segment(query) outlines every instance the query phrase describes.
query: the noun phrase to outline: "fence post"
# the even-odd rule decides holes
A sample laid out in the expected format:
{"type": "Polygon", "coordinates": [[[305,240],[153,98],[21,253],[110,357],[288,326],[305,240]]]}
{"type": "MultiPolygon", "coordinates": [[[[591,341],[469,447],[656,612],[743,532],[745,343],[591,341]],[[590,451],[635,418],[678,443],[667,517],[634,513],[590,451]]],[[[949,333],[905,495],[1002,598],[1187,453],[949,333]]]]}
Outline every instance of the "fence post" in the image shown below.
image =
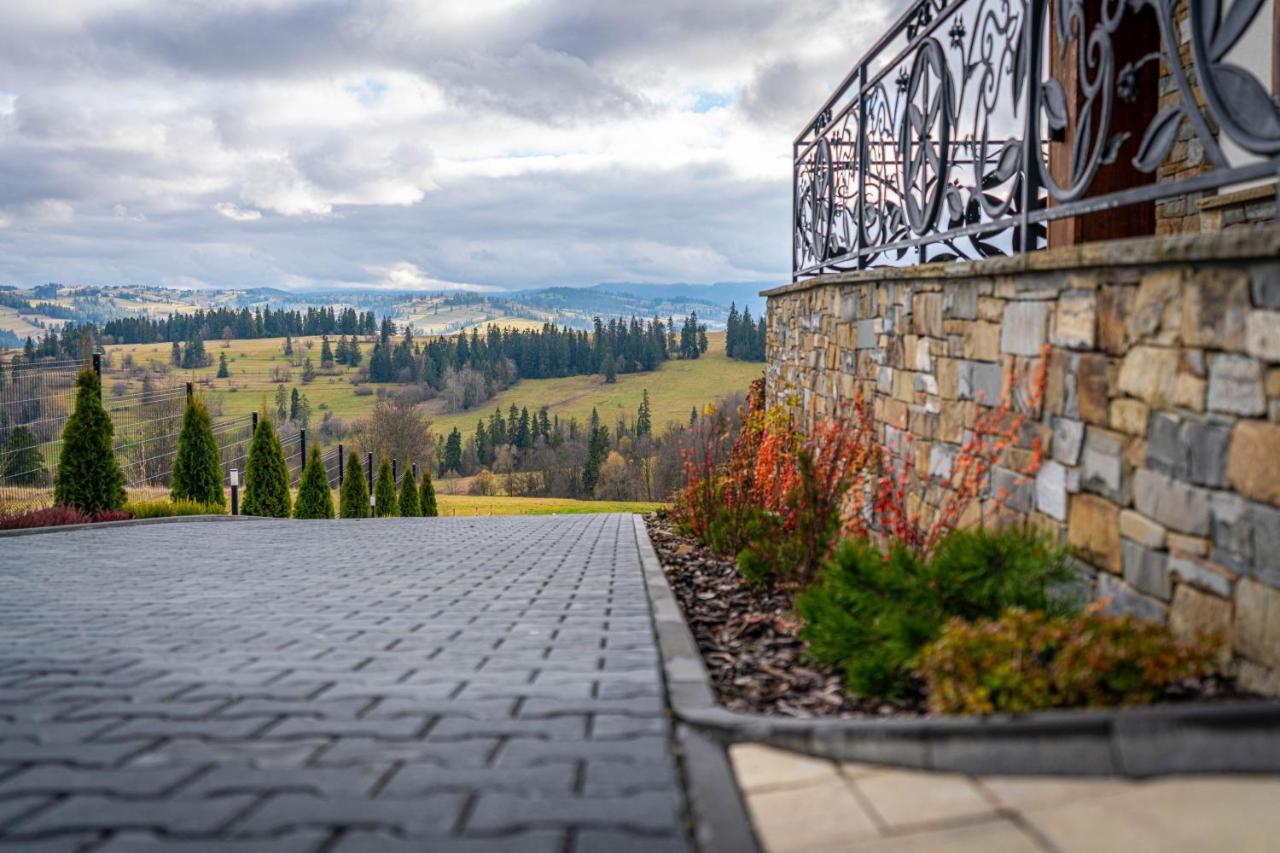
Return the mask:
{"type": "Polygon", "coordinates": [[[300,435],[301,455],[302,459],[300,467],[304,469],[307,461],[307,431],[305,427],[300,429],[300,435]]]}
{"type": "Polygon", "coordinates": [[[101,354],[96,352],[92,354],[92,368],[97,376],[99,383],[99,398],[102,399],[101,366],[101,354]]]}
{"type": "Polygon", "coordinates": [[[190,403],[193,397],[194,389],[194,384],[192,381],[188,381],[185,383],[186,391],[186,398],[188,403],[190,403]]]}
{"type": "Polygon", "coordinates": [[[256,433],[256,430],[258,426],[258,419],[259,417],[258,412],[254,411],[251,416],[252,418],[252,432],[256,433]]]}
{"type": "Polygon", "coordinates": [[[417,482],[418,480],[418,466],[416,462],[412,464],[413,479],[417,482]]]}
{"type": "Polygon", "coordinates": [[[345,460],[343,444],[339,442],[338,447],[338,480],[340,488],[344,477],[344,470],[345,460]]]}
{"type": "Polygon", "coordinates": [[[373,458],[373,454],[370,450],[366,456],[366,468],[368,489],[371,496],[374,494],[374,481],[373,458]]]}
{"type": "Polygon", "coordinates": [[[234,468],[230,469],[231,491],[231,516],[238,515],[239,503],[239,485],[238,470],[234,468]]]}
{"type": "Polygon", "coordinates": [[[398,459],[392,459],[391,462],[393,478],[393,481],[399,483],[398,470],[398,459]]]}

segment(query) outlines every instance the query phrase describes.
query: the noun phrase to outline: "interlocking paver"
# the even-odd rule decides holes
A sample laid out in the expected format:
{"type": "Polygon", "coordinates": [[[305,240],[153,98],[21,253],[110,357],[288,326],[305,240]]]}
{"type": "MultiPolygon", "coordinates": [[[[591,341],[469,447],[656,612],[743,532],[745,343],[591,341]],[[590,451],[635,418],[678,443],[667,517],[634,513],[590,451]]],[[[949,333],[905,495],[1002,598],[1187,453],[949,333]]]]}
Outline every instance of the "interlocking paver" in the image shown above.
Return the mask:
{"type": "Polygon", "coordinates": [[[468,519],[395,519],[303,525],[278,520],[236,525],[189,523],[64,532],[5,540],[0,548],[0,834],[0,848],[119,851],[432,850],[457,851],[688,850],[684,812],[633,523],[627,515],[468,519]]]}

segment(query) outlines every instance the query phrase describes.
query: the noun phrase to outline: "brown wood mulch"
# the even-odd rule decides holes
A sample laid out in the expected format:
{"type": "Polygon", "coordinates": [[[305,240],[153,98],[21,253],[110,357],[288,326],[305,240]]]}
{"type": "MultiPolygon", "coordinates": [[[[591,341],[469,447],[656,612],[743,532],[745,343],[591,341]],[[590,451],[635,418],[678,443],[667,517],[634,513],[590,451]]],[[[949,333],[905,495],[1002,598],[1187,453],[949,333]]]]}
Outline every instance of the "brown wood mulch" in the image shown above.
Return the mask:
{"type": "Polygon", "coordinates": [[[796,637],[797,626],[789,596],[781,592],[756,589],[742,582],[733,560],[718,556],[695,539],[680,534],[671,520],[660,514],[646,516],[649,533],[668,580],[681,606],[707,666],[719,703],[731,710],[804,718],[824,716],[847,717],[898,715],[922,709],[918,706],[862,700],[845,692],[840,674],[807,660],[802,642],[796,637]]]}

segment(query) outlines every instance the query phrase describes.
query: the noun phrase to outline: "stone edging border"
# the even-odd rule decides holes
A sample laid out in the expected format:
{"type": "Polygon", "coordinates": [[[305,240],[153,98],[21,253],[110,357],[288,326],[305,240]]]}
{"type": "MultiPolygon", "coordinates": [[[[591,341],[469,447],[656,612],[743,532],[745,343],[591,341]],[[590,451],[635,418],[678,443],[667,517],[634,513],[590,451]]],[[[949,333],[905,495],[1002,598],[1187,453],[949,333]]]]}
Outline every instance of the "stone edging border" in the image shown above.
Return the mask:
{"type": "Polygon", "coordinates": [[[116,521],[51,526],[0,531],[0,538],[91,530],[99,530],[123,527],[170,523],[197,522],[237,522],[271,520],[262,517],[241,515],[189,515],[187,516],[171,516],[142,519],[128,519],[116,521]]]}
{"type": "Polygon", "coordinates": [[[1280,699],[1181,703],[1133,709],[1092,709],[945,718],[803,720],[729,711],[718,704],[703,660],[639,515],[634,520],[672,711],[682,723],[722,743],[757,742],[832,759],[886,764],[910,768],[979,774],[1145,776],[1174,773],[1223,772],[1280,772],[1280,699]]]}

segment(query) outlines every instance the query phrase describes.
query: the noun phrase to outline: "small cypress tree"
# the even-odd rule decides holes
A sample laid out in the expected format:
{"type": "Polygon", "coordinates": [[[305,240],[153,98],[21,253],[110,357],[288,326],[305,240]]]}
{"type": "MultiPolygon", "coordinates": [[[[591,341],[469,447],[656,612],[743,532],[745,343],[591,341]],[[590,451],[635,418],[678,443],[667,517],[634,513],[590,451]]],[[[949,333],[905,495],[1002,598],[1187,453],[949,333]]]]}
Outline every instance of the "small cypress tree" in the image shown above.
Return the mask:
{"type": "MultiPolygon", "coordinates": [[[[44,486],[48,484],[48,472],[34,435],[26,425],[20,425],[13,430],[8,439],[0,449],[0,478],[6,486],[44,486]]],[[[0,378],[5,374],[0,369],[0,378]]]]}
{"type": "Polygon", "coordinates": [[[76,408],[66,422],[62,435],[62,448],[55,480],[55,502],[69,505],[87,514],[121,508],[126,500],[123,474],[118,465],[112,443],[113,425],[101,401],[100,379],[91,367],[86,367],[78,374],[76,408]]]}
{"type": "Polygon", "coordinates": [[[225,503],[219,450],[212,429],[211,419],[207,408],[201,397],[193,395],[189,400],[185,411],[172,471],[171,500],[186,500],[223,507],[225,503]]]}
{"type": "Polygon", "coordinates": [[[260,413],[258,425],[251,442],[245,472],[246,483],[242,508],[243,514],[267,517],[286,518],[290,516],[291,501],[289,486],[290,475],[283,450],[271,420],[264,412],[260,413]]]}
{"type": "Polygon", "coordinates": [[[294,519],[333,519],[334,509],[327,474],[318,448],[312,446],[300,483],[297,500],[294,509],[294,519]]]}
{"type": "Polygon", "coordinates": [[[216,378],[229,378],[230,375],[226,352],[220,353],[219,366],[216,374],[216,378]]]}
{"type": "Polygon", "coordinates": [[[407,466],[402,478],[398,500],[398,506],[399,514],[404,517],[415,517],[421,515],[417,481],[414,478],[412,466],[407,466]]]}
{"type": "Polygon", "coordinates": [[[436,498],[430,473],[429,466],[424,466],[419,487],[419,505],[420,515],[426,517],[438,517],[438,511],[436,498]]]}
{"type": "Polygon", "coordinates": [[[342,518],[366,518],[370,517],[369,495],[361,462],[357,453],[353,451],[348,454],[340,495],[340,513],[342,518]]]}
{"type": "Polygon", "coordinates": [[[378,517],[393,517],[398,515],[398,503],[396,485],[388,456],[382,455],[375,481],[375,512],[378,517]]]}

